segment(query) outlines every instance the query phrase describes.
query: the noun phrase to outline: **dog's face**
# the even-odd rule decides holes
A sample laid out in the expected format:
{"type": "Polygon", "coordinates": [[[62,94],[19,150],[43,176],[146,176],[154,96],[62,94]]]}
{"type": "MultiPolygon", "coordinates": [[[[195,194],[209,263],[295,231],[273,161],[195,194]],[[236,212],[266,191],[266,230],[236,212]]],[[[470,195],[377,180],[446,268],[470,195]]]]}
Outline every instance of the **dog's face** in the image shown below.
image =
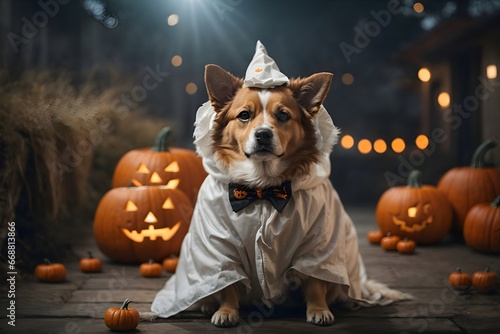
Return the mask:
{"type": "Polygon", "coordinates": [[[320,153],[316,146],[315,128],[312,120],[317,113],[330,87],[332,73],[318,73],[307,78],[291,80],[288,85],[269,89],[243,87],[243,80],[235,77],[216,65],[207,65],[205,73],[205,81],[210,101],[217,114],[214,125],[213,132],[215,159],[228,174],[232,181],[252,186],[261,187],[279,184],[285,180],[289,180],[308,172],[310,164],[317,161],[320,153]]]}

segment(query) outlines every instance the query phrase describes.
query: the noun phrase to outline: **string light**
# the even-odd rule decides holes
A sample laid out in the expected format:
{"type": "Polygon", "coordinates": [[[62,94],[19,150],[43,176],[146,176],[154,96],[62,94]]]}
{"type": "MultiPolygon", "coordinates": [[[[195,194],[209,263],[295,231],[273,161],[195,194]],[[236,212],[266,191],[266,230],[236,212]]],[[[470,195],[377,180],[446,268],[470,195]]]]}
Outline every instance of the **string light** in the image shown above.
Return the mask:
{"type": "Polygon", "coordinates": [[[346,149],[348,149],[352,148],[354,144],[354,140],[352,136],[348,135],[344,135],[341,140],[341,146],[346,149]]]}

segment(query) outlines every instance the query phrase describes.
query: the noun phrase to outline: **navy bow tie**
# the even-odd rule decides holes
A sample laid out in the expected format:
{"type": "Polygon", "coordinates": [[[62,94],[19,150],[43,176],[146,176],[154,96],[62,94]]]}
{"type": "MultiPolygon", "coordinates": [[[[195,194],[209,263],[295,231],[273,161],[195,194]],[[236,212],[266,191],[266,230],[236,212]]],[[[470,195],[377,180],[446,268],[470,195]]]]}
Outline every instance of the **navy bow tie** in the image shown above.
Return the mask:
{"type": "Polygon", "coordinates": [[[234,212],[237,212],[250,205],[258,199],[265,199],[269,201],[277,211],[281,213],[291,197],[291,181],[286,181],[278,186],[275,186],[263,189],[260,188],[254,189],[249,188],[243,185],[232,183],[229,184],[229,199],[234,212]]]}

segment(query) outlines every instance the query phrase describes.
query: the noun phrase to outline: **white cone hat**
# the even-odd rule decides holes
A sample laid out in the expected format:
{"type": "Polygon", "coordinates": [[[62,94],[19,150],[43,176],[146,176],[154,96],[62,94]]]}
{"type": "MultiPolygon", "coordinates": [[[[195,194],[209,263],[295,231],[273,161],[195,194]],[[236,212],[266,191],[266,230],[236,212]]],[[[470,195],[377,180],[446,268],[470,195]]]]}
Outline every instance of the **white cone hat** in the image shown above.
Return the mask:
{"type": "Polygon", "coordinates": [[[259,41],[257,41],[255,54],[247,69],[244,81],[244,85],[248,87],[265,88],[273,88],[288,83],[289,81],[288,77],[281,73],[277,65],[273,59],[269,57],[263,44],[259,41]]]}

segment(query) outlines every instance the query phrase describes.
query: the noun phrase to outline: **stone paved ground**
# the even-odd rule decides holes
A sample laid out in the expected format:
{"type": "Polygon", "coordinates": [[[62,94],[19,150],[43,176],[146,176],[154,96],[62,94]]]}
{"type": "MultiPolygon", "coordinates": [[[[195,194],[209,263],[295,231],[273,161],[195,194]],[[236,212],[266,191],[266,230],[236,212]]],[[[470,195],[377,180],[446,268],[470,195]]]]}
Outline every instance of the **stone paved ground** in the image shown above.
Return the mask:
{"type": "MultiPolygon", "coordinates": [[[[232,329],[221,329],[213,327],[206,316],[195,313],[185,314],[173,319],[158,319],[154,322],[142,321],[134,332],[143,333],[328,333],[500,333],[500,294],[499,289],[492,295],[482,295],[475,293],[459,294],[451,290],[445,282],[449,274],[457,266],[470,273],[488,266],[500,274],[500,257],[479,254],[471,251],[463,244],[449,240],[437,246],[418,248],[416,254],[407,256],[384,251],[379,247],[367,243],[366,232],[376,227],[372,208],[350,208],[349,212],[356,223],[360,239],[360,248],[366,264],[369,276],[415,296],[414,300],[384,307],[364,308],[352,311],[335,308],[336,324],[331,327],[317,327],[306,323],[302,306],[298,304],[277,306],[272,314],[256,309],[242,309],[240,326],[232,329]]],[[[123,265],[104,260],[104,271],[97,274],[85,274],[80,272],[76,261],[65,263],[68,269],[67,282],[60,284],[49,284],[37,282],[34,278],[27,278],[17,282],[16,301],[16,327],[8,326],[6,317],[0,323],[0,333],[109,333],[103,322],[103,316],[106,309],[112,306],[119,306],[127,297],[134,302],[130,305],[141,311],[149,311],[150,304],[155,294],[163,285],[169,275],[165,272],[162,277],[151,279],[140,277],[137,265],[123,265]]],[[[97,256],[103,258],[93,239],[90,224],[88,230],[81,231],[81,237],[74,245],[74,253],[84,256],[89,249],[97,256]]],[[[2,310],[6,311],[7,296],[2,289],[2,310]]]]}

